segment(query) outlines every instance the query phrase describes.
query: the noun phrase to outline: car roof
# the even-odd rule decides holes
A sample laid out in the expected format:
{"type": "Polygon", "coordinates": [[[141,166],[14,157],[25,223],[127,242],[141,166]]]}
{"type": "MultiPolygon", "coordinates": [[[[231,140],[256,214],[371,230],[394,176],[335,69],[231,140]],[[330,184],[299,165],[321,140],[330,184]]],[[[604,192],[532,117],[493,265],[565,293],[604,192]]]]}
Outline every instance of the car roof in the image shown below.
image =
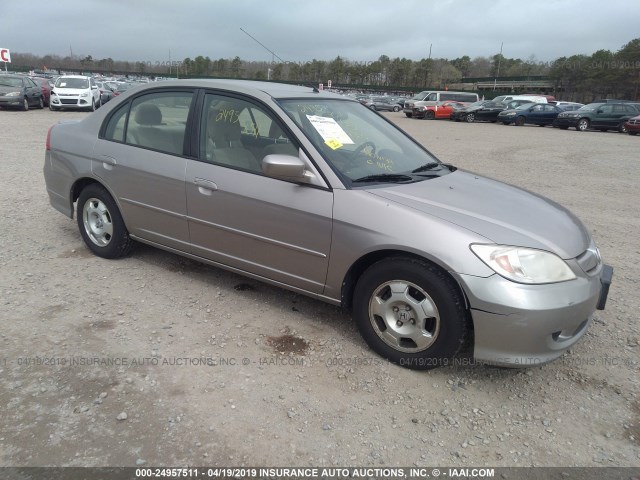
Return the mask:
{"type": "Polygon", "coordinates": [[[328,92],[320,91],[314,86],[304,86],[280,83],[246,80],[210,79],[189,79],[187,80],[170,80],[158,82],[152,82],[144,84],[137,92],[141,92],[147,89],[152,89],[162,87],[181,87],[214,88],[242,92],[255,95],[258,92],[262,92],[273,98],[324,98],[341,99],[345,101],[356,101],[351,98],[328,92]]]}

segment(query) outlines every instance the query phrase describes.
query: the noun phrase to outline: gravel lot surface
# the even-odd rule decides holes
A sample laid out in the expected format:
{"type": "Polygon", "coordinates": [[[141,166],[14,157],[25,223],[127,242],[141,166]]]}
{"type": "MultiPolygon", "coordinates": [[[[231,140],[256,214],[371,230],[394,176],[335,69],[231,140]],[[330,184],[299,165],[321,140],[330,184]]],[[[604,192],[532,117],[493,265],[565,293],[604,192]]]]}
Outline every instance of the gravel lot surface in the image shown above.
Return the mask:
{"type": "Polygon", "coordinates": [[[142,245],[128,258],[112,262],[95,257],[84,247],[75,223],[49,206],[42,174],[46,129],[59,120],[82,117],[86,113],[33,110],[26,112],[0,111],[0,413],[0,466],[110,466],[163,465],[274,466],[640,466],[639,297],[637,292],[640,255],[640,138],[616,133],[562,131],[550,128],[413,120],[398,112],[386,115],[446,162],[544,194],[573,210],[591,230],[606,261],[616,268],[609,301],[581,342],[562,358],[550,364],[520,371],[462,364],[426,372],[411,371],[386,363],[367,349],[346,312],[311,299],[142,245]]]}

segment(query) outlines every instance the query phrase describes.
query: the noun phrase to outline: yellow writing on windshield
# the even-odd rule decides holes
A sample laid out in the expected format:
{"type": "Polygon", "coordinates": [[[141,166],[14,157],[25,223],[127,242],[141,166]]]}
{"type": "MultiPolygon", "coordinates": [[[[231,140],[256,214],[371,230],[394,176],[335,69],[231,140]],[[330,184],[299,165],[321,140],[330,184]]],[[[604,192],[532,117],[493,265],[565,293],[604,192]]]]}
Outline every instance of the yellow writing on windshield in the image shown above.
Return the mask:
{"type": "Polygon", "coordinates": [[[391,158],[384,157],[372,152],[365,151],[361,154],[368,156],[367,163],[369,165],[373,165],[382,170],[390,172],[394,172],[394,162],[391,158]]]}

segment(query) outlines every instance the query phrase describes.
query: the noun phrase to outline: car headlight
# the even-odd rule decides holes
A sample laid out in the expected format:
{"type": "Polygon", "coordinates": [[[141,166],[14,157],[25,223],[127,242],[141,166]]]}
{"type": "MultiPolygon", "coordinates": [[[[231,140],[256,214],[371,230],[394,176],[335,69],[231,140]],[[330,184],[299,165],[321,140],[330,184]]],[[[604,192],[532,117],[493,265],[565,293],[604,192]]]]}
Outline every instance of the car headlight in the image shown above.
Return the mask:
{"type": "Polygon", "coordinates": [[[85,92],[80,95],[82,97],[87,97],[89,96],[89,92],[85,92]]]}
{"type": "Polygon", "coordinates": [[[500,245],[473,244],[469,247],[483,262],[500,275],[514,282],[530,284],[540,284],[561,282],[576,279],[575,275],[566,263],[559,257],[551,252],[523,247],[500,245]]]}
{"type": "Polygon", "coordinates": [[[21,92],[19,91],[13,91],[15,92],[10,92],[5,94],[5,96],[12,97],[21,96],[21,92]]]}
{"type": "Polygon", "coordinates": [[[515,116],[516,114],[516,112],[507,112],[509,113],[504,113],[504,116],[515,116]]]}

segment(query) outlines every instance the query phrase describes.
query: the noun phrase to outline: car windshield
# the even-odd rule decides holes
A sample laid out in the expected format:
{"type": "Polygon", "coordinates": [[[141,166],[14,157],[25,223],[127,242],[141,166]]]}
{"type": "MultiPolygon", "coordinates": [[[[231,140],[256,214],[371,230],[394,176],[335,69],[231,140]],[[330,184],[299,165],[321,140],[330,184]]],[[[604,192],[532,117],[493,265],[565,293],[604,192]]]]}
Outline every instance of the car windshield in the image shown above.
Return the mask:
{"type": "Polygon", "coordinates": [[[483,105],[487,102],[483,100],[484,101],[478,101],[473,103],[467,106],[470,107],[478,107],[483,105]]]}
{"type": "Polygon", "coordinates": [[[426,178],[451,172],[429,153],[389,122],[357,102],[329,99],[313,100],[291,99],[279,101],[282,107],[336,171],[350,182],[407,182],[424,180],[426,178]]]}
{"type": "Polygon", "coordinates": [[[534,103],[526,103],[514,108],[517,110],[525,110],[535,105],[534,103]]]}
{"type": "Polygon", "coordinates": [[[426,96],[428,92],[421,92],[410,98],[413,100],[421,100],[426,96]]]}
{"type": "Polygon", "coordinates": [[[13,77],[4,77],[0,76],[0,85],[14,87],[22,87],[22,80],[21,78],[13,77]]]}
{"type": "Polygon", "coordinates": [[[55,83],[55,88],[83,89],[89,88],[89,80],[85,78],[70,78],[60,77],[55,83]]]}

